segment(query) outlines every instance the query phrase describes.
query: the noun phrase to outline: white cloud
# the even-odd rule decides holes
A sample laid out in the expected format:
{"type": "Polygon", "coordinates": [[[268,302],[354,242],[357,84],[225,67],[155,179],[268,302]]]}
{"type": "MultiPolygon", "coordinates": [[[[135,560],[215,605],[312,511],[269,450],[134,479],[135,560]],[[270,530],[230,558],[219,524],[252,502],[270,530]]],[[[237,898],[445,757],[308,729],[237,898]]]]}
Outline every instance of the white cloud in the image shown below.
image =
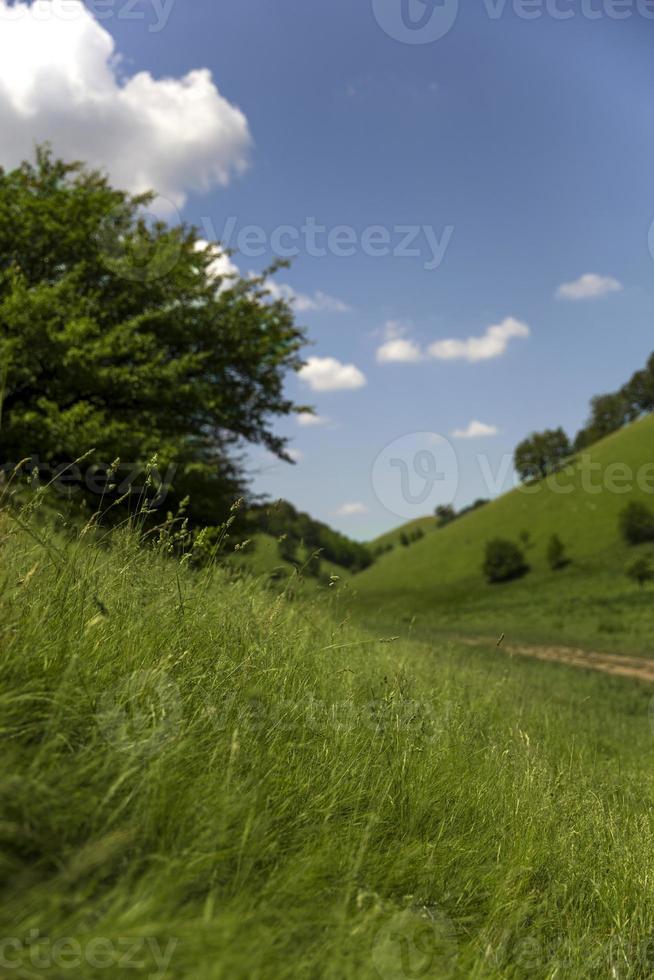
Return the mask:
{"type": "Polygon", "coordinates": [[[399,338],[387,341],[379,347],[376,354],[378,362],[383,363],[416,363],[422,359],[422,354],[419,345],[415,342],[407,338],[399,338]]]}
{"type": "Polygon", "coordinates": [[[407,337],[408,327],[400,322],[391,320],[386,323],[384,329],[385,342],[376,350],[376,358],[379,363],[415,363],[421,360],[423,355],[417,342],[407,337]]]}
{"type": "Polygon", "coordinates": [[[231,286],[231,282],[235,277],[239,277],[240,273],[238,268],[227,253],[221,249],[217,243],[212,243],[201,239],[196,242],[196,251],[203,251],[209,248],[212,252],[214,257],[208,268],[208,272],[210,276],[221,280],[219,290],[221,292],[231,286]]]}
{"type": "Polygon", "coordinates": [[[300,293],[287,284],[278,283],[273,280],[267,280],[266,286],[273,299],[283,299],[294,305],[296,312],[300,313],[313,312],[338,313],[345,313],[350,311],[350,307],[342,301],[319,290],[312,295],[300,293]]]}
{"type": "Polygon", "coordinates": [[[474,420],[464,429],[457,429],[452,434],[453,438],[468,439],[491,437],[497,435],[498,431],[497,427],[474,420]]]}
{"type": "Polygon", "coordinates": [[[598,298],[624,290],[622,285],[616,278],[589,273],[572,282],[563,284],[557,289],[557,297],[575,301],[598,298]]]}
{"type": "MultiPolygon", "coordinates": [[[[306,311],[344,313],[350,309],[346,304],[318,290],[312,297],[296,292],[290,285],[278,283],[270,278],[265,281],[265,287],[273,300],[282,299],[294,305],[297,312],[308,312],[306,311]]],[[[231,284],[230,279],[241,276],[241,272],[230,256],[222,249],[219,243],[211,242],[201,239],[196,244],[196,250],[202,250],[208,248],[212,249],[215,254],[214,260],[209,267],[209,274],[224,280],[220,286],[220,291],[229,288],[231,284]]],[[[254,278],[256,274],[250,271],[249,277],[254,278]]]]}
{"type": "Polygon", "coordinates": [[[497,325],[490,325],[482,337],[471,337],[465,340],[455,339],[447,339],[434,342],[428,347],[428,352],[431,357],[442,360],[454,360],[459,359],[475,362],[494,358],[504,354],[511,338],[527,338],[530,334],[530,329],[526,324],[510,316],[497,325]]]}
{"type": "Polygon", "coordinates": [[[297,415],[297,422],[300,427],[315,427],[324,425],[330,422],[328,418],[308,412],[302,412],[297,415]]]}
{"type": "Polygon", "coordinates": [[[368,509],[365,504],[358,502],[353,502],[351,503],[344,503],[336,512],[336,516],[348,517],[353,516],[363,515],[368,513],[368,509]]]}
{"type": "Polygon", "coordinates": [[[314,356],[308,358],[306,365],[299,370],[299,377],[315,391],[324,392],[342,390],[352,390],[360,388],[366,385],[365,375],[353,364],[343,364],[335,358],[329,357],[323,358],[314,356]]]}
{"type": "Polygon", "coordinates": [[[294,448],[290,448],[286,450],[287,454],[295,463],[300,463],[304,458],[304,454],[298,449],[294,448]]]}
{"type": "Polygon", "coordinates": [[[232,177],[245,169],[252,140],[246,116],[220,94],[208,69],[196,69],[181,77],[156,79],[146,70],[127,77],[115,50],[114,40],[81,2],[75,10],[68,0],[41,0],[33,4],[0,2],[0,165],[10,168],[33,155],[34,142],[51,141],[55,153],[67,159],[81,159],[108,171],[114,183],[135,193],[152,189],[181,208],[189,190],[205,192],[217,185],[227,185],[232,177]]]}

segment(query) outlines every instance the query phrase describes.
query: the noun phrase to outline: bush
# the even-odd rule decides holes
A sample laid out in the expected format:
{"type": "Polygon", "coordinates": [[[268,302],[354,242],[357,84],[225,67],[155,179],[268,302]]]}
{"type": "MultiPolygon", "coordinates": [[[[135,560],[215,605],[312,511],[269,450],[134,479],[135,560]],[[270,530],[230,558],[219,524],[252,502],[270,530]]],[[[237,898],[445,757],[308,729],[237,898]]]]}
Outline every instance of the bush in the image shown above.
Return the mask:
{"type": "Polygon", "coordinates": [[[497,538],[488,543],[483,568],[484,574],[490,583],[499,583],[512,580],[523,576],[529,571],[529,567],[525,560],[524,553],[518,545],[511,541],[497,538]]]}
{"type": "Polygon", "coordinates": [[[626,506],[620,515],[620,527],[622,535],[626,542],[633,545],[654,541],[654,514],[648,506],[640,502],[633,501],[626,506]]]}
{"type": "Polygon", "coordinates": [[[553,534],[549,542],[547,550],[547,559],[551,569],[554,571],[560,570],[569,564],[569,559],[566,554],[566,550],[565,546],[557,534],[553,534]]]}
{"type": "Polygon", "coordinates": [[[638,583],[641,588],[649,581],[654,580],[654,568],[649,558],[643,556],[637,559],[630,565],[626,568],[626,573],[629,578],[638,583]]]}

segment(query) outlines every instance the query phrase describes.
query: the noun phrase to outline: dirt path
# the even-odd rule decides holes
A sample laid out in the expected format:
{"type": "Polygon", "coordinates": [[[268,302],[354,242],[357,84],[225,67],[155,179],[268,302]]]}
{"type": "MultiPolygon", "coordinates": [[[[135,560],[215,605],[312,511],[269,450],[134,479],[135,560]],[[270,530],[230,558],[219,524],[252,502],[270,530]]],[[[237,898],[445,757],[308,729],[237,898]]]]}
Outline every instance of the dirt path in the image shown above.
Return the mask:
{"type": "Polygon", "coordinates": [[[491,645],[511,656],[518,655],[546,661],[562,663],[574,667],[600,671],[606,673],[638,679],[646,683],[654,684],[654,660],[604,653],[599,653],[571,647],[545,646],[518,643],[502,642],[486,637],[473,638],[456,637],[458,641],[470,646],[491,645]]]}

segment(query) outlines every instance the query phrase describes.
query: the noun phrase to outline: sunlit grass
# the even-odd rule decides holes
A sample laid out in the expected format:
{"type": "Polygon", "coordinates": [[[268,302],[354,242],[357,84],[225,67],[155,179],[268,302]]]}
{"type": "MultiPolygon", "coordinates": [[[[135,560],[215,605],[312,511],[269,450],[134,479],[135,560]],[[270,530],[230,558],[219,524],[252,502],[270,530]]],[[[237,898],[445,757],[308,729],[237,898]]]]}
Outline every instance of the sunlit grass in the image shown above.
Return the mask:
{"type": "Polygon", "coordinates": [[[654,783],[648,690],[624,681],[504,658],[500,652],[392,640],[383,630],[362,634],[345,618],[350,595],[336,587],[312,602],[273,595],[253,579],[233,579],[219,569],[195,570],[140,540],[136,530],[118,530],[101,546],[70,532],[65,537],[28,513],[16,520],[0,514],[0,790],[1,952],[6,976],[255,978],[550,977],[650,977],[653,963],[648,944],[654,922],[654,783]]]}

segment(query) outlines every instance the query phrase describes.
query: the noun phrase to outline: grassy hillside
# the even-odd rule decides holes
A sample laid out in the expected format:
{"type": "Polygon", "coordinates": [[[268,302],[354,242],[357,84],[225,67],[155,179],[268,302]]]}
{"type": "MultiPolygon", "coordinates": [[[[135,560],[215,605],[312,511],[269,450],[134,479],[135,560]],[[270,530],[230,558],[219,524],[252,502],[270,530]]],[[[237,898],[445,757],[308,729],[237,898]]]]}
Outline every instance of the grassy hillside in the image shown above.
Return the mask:
{"type": "Polygon", "coordinates": [[[396,548],[357,578],[358,608],[368,616],[382,615],[391,620],[416,621],[417,626],[465,632],[509,630],[525,639],[560,639],[637,650],[653,649],[654,603],[647,591],[643,593],[624,576],[625,565],[640,551],[623,544],[618,529],[618,515],[629,500],[642,499],[654,505],[654,417],[648,417],[608,437],[588,451],[589,466],[580,469],[581,458],[555,477],[562,493],[545,483],[517,489],[439,530],[432,519],[424,519],[425,538],[406,548],[396,548]],[[531,542],[526,554],[533,571],[522,580],[500,586],[487,584],[481,570],[486,542],[497,536],[518,540],[521,531],[529,532],[531,542]],[[554,532],[563,539],[572,562],[565,570],[552,573],[545,558],[548,541],[554,532]],[[621,491],[628,482],[634,485],[628,493],[621,491]],[[623,469],[633,475],[625,481],[623,469]]]}
{"type": "MultiPolygon", "coordinates": [[[[263,578],[274,578],[282,581],[302,569],[302,564],[310,559],[312,552],[305,547],[297,547],[298,566],[280,556],[278,539],[262,532],[257,532],[248,538],[249,543],[242,550],[234,554],[231,561],[235,569],[246,570],[248,574],[263,578]]],[[[321,558],[320,569],[323,576],[333,575],[345,579],[350,575],[347,569],[321,558]]],[[[307,577],[307,584],[317,584],[307,577]]]]}
{"type": "Polygon", "coordinates": [[[0,928],[4,973],[17,977],[164,977],[200,980],[287,978],[376,978],[651,977],[651,930],[654,919],[654,776],[651,769],[650,691],[629,682],[530,662],[511,663],[494,651],[389,641],[381,632],[365,635],[348,624],[338,591],[313,606],[272,595],[255,580],[233,580],[218,569],[196,572],[166,556],[166,546],[142,548],[134,532],[117,532],[100,547],[71,532],[66,540],[42,523],[0,513],[0,695],[3,750],[0,760],[0,928]]]}

